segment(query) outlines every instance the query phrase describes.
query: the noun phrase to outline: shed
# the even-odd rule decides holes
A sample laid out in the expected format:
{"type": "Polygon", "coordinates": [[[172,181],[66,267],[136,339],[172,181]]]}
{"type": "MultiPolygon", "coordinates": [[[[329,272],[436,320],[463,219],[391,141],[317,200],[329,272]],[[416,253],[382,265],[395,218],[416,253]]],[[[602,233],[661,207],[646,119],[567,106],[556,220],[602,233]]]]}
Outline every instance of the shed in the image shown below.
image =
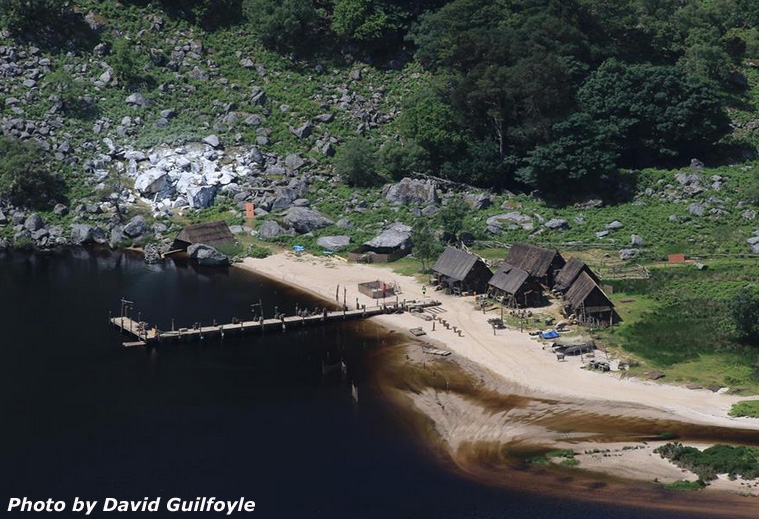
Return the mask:
{"type": "Polygon", "coordinates": [[[614,311],[614,305],[608,297],[593,279],[582,271],[566,293],[565,298],[569,311],[576,314],[581,321],[588,322],[595,320],[605,324],[610,324],[614,311]]]}
{"type": "Polygon", "coordinates": [[[399,223],[394,223],[386,228],[378,235],[363,244],[358,248],[348,254],[348,259],[352,261],[370,263],[379,262],[383,263],[393,261],[405,256],[411,252],[412,246],[411,238],[412,234],[412,230],[409,226],[399,223]]]}
{"type": "Polygon", "coordinates": [[[575,257],[571,257],[556,276],[555,280],[554,289],[565,292],[570,288],[579,275],[583,272],[590,276],[597,284],[601,283],[598,277],[583,261],[575,257]]]}
{"type": "Polygon", "coordinates": [[[488,294],[502,302],[512,307],[524,307],[539,306],[543,301],[543,292],[538,282],[525,271],[508,264],[503,264],[492,277],[489,282],[488,294]]]}
{"type": "Polygon", "coordinates": [[[549,287],[553,287],[555,277],[560,270],[564,267],[566,262],[557,249],[547,249],[524,243],[513,243],[505,262],[527,272],[541,283],[549,287]]]}
{"type": "Polygon", "coordinates": [[[432,269],[436,281],[447,290],[460,295],[465,292],[486,293],[488,285],[488,281],[492,278],[493,274],[482,259],[475,255],[451,247],[447,247],[438,259],[432,269]]]}
{"type": "Polygon", "coordinates": [[[205,223],[190,225],[183,228],[178,234],[173,242],[172,249],[179,250],[185,250],[191,245],[201,243],[215,247],[226,244],[235,242],[235,239],[226,222],[222,221],[214,221],[205,223]]]}

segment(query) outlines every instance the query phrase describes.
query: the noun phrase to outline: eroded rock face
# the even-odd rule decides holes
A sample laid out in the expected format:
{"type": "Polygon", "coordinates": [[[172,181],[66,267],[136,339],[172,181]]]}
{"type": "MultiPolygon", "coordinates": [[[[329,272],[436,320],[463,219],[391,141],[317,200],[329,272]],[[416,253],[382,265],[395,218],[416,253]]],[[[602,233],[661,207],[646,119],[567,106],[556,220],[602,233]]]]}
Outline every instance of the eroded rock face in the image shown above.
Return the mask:
{"type": "Polygon", "coordinates": [[[619,256],[621,260],[630,260],[636,258],[639,254],[639,250],[637,249],[624,249],[619,251],[619,256]]]}
{"type": "Polygon", "coordinates": [[[437,186],[433,181],[405,178],[399,182],[388,187],[385,197],[388,203],[395,206],[410,205],[425,207],[431,205],[437,204],[437,186]]]}
{"type": "Polygon", "coordinates": [[[188,248],[187,253],[190,258],[196,260],[200,266],[226,266],[230,264],[230,261],[228,257],[213,247],[205,244],[193,244],[188,248]]]}
{"type": "Polygon", "coordinates": [[[191,208],[200,209],[208,207],[212,204],[216,193],[216,188],[212,186],[192,186],[187,189],[186,193],[188,202],[191,208]]]}

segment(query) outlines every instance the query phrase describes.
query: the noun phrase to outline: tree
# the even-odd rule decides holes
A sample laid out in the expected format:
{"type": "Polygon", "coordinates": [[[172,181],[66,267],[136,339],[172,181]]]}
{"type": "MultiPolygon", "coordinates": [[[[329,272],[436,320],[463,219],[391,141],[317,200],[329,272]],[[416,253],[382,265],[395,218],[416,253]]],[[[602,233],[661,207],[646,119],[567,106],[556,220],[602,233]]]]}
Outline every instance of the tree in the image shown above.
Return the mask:
{"type": "Polygon", "coordinates": [[[639,166],[649,165],[657,160],[686,156],[713,145],[730,131],[729,121],[720,96],[710,85],[675,66],[664,66],[645,64],[627,64],[611,58],[590,75],[579,91],[578,98],[581,109],[602,126],[615,129],[620,138],[620,147],[624,164],[639,166]]]}
{"type": "Polygon", "coordinates": [[[451,160],[465,149],[465,132],[457,122],[454,112],[441,95],[441,87],[433,83],[427,83],[422,86],[413,94],[404,100],[399,122],[400,131],[404,137],[417,143],[427,151],[432,168],[437,169],[445,162],[451,160]]]}
{"type": "Polygon", "coordinates": [[[336,0],[333,8],[331,28],[339,37],[360,41],[369,41],[378,39],[394,26],[384,7],[374,0],[336,0]]]}
{"type": "Polygon", "coordinates": [[[305,47],[315,32],[320,18],[311,0],[245,0],[244,11],[249,24],[260,34],[264,43],[268,46],[281,50],[290,51],[305,47]]]}
{"type": "Polygon", "coordinates": [[[754,287],[743,287],[734,296],[730,301],[728,305],[728,309],[735,327],[742,339],[753,342],[759,341],[759,291],[754,287]]]}
{"type": "Polygon", "coordinates": [[[60,17],[64,11],[68,6],[68,2],[60,0],[0,0],[0,24],[10,29],[15,33],[36,32],[43,29],[53,20],[60,17]]]}
{"type": "Polygon", "coordinates": [[[436,239],[434,233],[430,227],[429,220],[423,217],[419,217],[415,219],[413,227],[413,247],[414,255],[419,259],[422,264],[422,268],[424,272],[428,272],[431,266],[431,262],[439,253],[441,249],[441,245],[436,239]]]}
{"type": "Polygon", "coordinates": [[[359,137],[348,142],[338,150],[335,160],[335,171],[344,178],[348,184],[358,187],[367,187],[376,185],[382,182],[382,177],[376,172],[376,150],[372,143],[366,139],[359,137]]]}
{"type": "Polygon", "coordinates": [[[464,219],[469,209],[469,207],[463,198],[457,196],[448,200],[448,203],[439,211],[439,219],[443,228],[444,232],[448,233],[455,240],[463,229],[464,219]]]}
{"type": "Polygon", "coordinates": [[[517,176],[522,182],[551,196],[558,197],[567,196],[573,192],[587,192],[587,185],[598,190],[616,169],[619,154],[616,143],[618,136],[617,128],[610,126],[604,126],[585,113],[576,113],[553,127],[551,140],[547,144],[537,147],[529,152],[523,163],[523,167],[517,171],[517,176]]]}
{"type": "Polygon", "coordinates": [[[133,83],[138,79],[140,75],[139,71],[138,58],[133,46],[126,38],[118,38],[113,42],[112,57],[110,62],[117,80],[127,84],[133,83]]]}
{"type": "Polygon", "coordinates": [[[405,143],[400,143],[396,141],[390,141],[385,143],[379,150],[377,157],[380,171],[383,176],[395,180],[399,180],[413,173],[419,173],[426,172],[430,169],[428,152],[414,141],[411,140],[405,143]]]}
{"type": "Polygon", "coordinates": [[[49,74],[45,77],[46,82],[59,97],[62,109],[66,114],[74,116],[83,116],[93,112],[95,107],[93,102],[85,97],[85,91],[83,85],[74,79],[70,73],[62,68],[54,71],[49,74]]]}
{"type": "Polygon", "coordinates": [[[0,136],[0,199],[15,205],[35,207],[43,206],[63,193],[63,182],[53,174],[44,159],[43,150],[35,143],[28,141],[22,141],[0,136]]]}

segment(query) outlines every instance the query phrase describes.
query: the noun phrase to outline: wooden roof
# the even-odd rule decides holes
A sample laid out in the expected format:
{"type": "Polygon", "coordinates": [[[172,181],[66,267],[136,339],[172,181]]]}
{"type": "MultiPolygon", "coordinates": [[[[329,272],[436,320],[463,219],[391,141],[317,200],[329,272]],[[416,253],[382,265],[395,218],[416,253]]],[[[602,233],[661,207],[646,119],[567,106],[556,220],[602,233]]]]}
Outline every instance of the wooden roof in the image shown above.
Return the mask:
{"type": "Polygon", "coordinates": [[[176,240],[190,244],[196,244],[201,243],[213,246],[234,242],[235,239],[230,230],[228,225],[223,221],[214,221],[205,223],[190,225],[183,228],[177,235],[176,240]]]}
{"type": "Polygon", "coordinates": [[[555,281],[555,288],[563,291],[569,289],[582,271],[587,274],[598,284],[599,279],[583,261],[576,257],[572,257],[567,262],[560,272],[557,275],[555,281]]]}
{"type": "Polygon", "coordinates": [[[565,300],[569,303],[572,308],[579,308],[591,294],[596,288],[604,299],[608,302],[608,306],[613,306],[608,297],[593,279],[585,272],[581,272],[565,295],[565,300]]]}
{"type": "Polygon", "coordinates": [[[438,259],[432,269],[435,272],[443,275],[457,281],[463,281],[477,262],[482,260],[477,256],[451,247],[447,247],[438,259]]]}
{"type": "Polygon", "coordinates": [[[547,249],[523,243],[514,243],[512,246],[506,259],[507,263],[519,269],[523,270],[536,277],[541,278],[547,275],[555,257],[561,254],[555,249],[547,249]]]}
{"type": "Polygon", "coordinates": [[[530,276],[528,272],[516,268],[508,264],[503,264],[497,271],[491,279],[488,284],[509,294],[516,294],[519,290],[529,278],[530,276]]]}

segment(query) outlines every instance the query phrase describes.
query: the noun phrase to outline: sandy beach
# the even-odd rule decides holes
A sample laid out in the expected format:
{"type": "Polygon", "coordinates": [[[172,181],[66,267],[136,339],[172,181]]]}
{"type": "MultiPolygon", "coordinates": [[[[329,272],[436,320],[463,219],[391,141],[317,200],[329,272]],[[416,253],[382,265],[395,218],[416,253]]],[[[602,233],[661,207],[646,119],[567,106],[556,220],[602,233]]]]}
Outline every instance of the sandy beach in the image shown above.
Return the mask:
{"type": "MultiPolygon", "coordinates": [[[[570,358],[565,362],[559,362],[534,339],[526,333],[511,329],[497,330],[495,334],[486,319],[493,317],[474,310],[472,297],[458,297],[431,291],[428,286],[427,297],[442,301],[440,316],[462,331],[461,336],[437,324],[434,332],[431,323],[409,313],[377,316],[372,321],[410,336],[409,329],[420,327],[428,334],[423,339],[435,342],[510,382],[511,390],[526,396],[553,398],[564,401],[602,403],[604,408],[611,412],[657,419],[674,420],[706,425],[759,430],[759,420],[728,417],[731,405],[744,399],[736,396],[714,393],[708,390],[694,390],[648,381],[621,377],[619,373],[602,374],[581,369],[580,359],[570,358]]],[[[338,285],[341,302],[345,288],[347,304],[352,307],[357,301],[370,307],[378,302],[358,292],[357,284],[378,279],[388,283],[397,282],[401,288],[400,300],[422,299],[422,285],[413,278],[396,274],[386,266],[349,264],[339,259],[282,253],[263,259],[246,259],[240,267],[310,292],[333,302],[338,285]]],[[[396,298],[388,298],[388,304],[396,298]]]]}

